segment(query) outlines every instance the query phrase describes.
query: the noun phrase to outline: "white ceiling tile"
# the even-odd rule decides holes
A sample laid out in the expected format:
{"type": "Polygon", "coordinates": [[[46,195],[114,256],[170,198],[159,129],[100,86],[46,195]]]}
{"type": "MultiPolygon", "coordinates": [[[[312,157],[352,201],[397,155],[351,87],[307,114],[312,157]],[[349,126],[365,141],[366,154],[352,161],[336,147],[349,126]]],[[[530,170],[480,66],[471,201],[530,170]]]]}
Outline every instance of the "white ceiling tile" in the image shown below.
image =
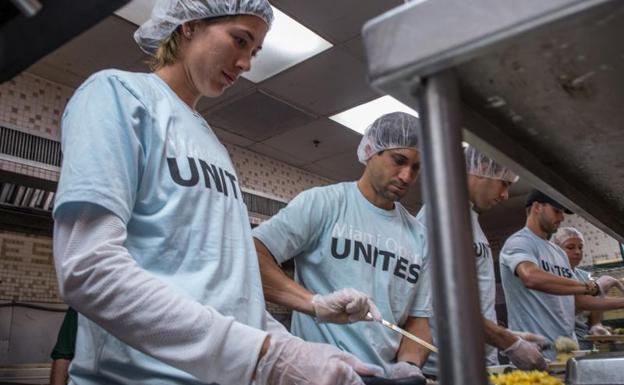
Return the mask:
{"type": "Polygon", "coordinates": [[[256,142],[261,141],[312,121],[316,118],[263,92],[256,92],[222,105],[205,114],[205,118],[209,123],[238,134],[256,142]]]}
{"type": "Polygon", "coordinates": [[[364,23],[370,19],[390,9],[402,4],[402,0],[377,0],[373,1],[351,0],[272,0],[272,4],[318,34],[335,43],[343,42],[360,34],[364,23]]]}
{"type": "Polygon", "coordinates": [[[355,150],[339,154],[301,167],[306,170],[337,181],[347,181],[359,179],[365,168],[363,164],[359,163],[355,150]]]}
{"type": "Polygon", "coordinates": [[[220,141],[236,145],[242,147],[246,147],[254,143],[253,141],[237,134],[228,131],[215,126],[211,126],[211,128],[220,141]]]}
{"type": "Polygon", "coordinates": [[[202,97],[197,105],[196,110],[209,115],[209,111],[240,97],[246,96],[255,91],[255,84],[245,78],[239,78],[231,87],[227,88],[221,96],[214,98],[202,97]]]}
{"type": "MultiPolygon", "coordinates": [[[[66,71],[72,76],[79,76],[85,79],[95,72],[109,68],[114,68],[126,70],[144,57],[134,40],[132,36],[135,30],[136,26],[116,16],[110,16],[90,29],[70,41],[41,60],[42,64],[55,69],[56,72],[66,71]]],[[[57,79],[48,79],[53,81],[57,79]]]]}
{"type": "Polygon", "coordinates": [[[255,143],[247,148],[253,151],[265,155],[273,159],[276,159],[289,165],[297,167],[300,167],[306,162],[303,160],[286,153],[280,149],[275,148],[262,143],[255,143]]]}
{"type": "Polygon", "coordinates": [[[261,87],[280,97],[319,115],[329,115],[376,98],[380,95],[371,88],[367,81],[364,64],[342,50],[334,48],[324,52],[306,61],[287,71],[261,83],[261,87]]]}
{"type": "Polygon", "coordinates": [[[338,154],[350,151],[355,152],[362,136],[345,127],[326,118],[322,118],[307,124],[287,131],[262,142],[274,148],[303,160],[306,163],[310,163],[338,154]]]}
{"type": "Polygon", "coordinates": [[[339,47],[347,52],[363,63],[366,63],[365,49],[363,43],[361,35],[354,38],[346,42],[341,44],[339,47]]]}
{"type": "Polygon", "coordinates": [[[39,61],[27,69],[26,72],[31,73],[44,79],[73,88],[77,88],[86,78],[82,76],[67,70],[45,62],[39,61]]]}

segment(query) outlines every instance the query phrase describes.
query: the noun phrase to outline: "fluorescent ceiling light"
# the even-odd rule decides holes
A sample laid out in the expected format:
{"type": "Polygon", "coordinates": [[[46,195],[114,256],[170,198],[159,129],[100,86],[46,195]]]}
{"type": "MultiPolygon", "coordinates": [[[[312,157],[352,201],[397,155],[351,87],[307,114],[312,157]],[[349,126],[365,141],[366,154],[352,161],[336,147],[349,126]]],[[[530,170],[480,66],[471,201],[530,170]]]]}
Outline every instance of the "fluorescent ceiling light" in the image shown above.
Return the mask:
{"type": "Polygon", "coordinates": [[[418,113],[414,110],[390,96],[387,95],[366,103],[357,106],[345,111],[339,113],[330,117],[334,121],[347,127],[363,135],[365,129],[379,117],[384,114],[398,111],[408,113],[418,117],[418,113]]]}
{"type": "Polygon", "coordinates": [[[264,80],[328,49],[333,45],[304,26],[288,16],[276,8],[272,7],[275,18],[272,26],[263,44],[263,48],[256,58],[252,62],[252,70],[242,76],[249,80],[256,83],[264,80]]]}
{"type": "Polygon", "coordinates": [[[137,25],[140,25],[147,21],[156,2],[156,0],[133,0],[128,3],[124,6],[116,11],[115,14],[137,25]]]}
{"type": "MultiPolygon", "coordinates": [[[[304,26],[274,7],[272,7],[275,18],[270,31],[264,41],[262,50],[252,62],[252,71],[241,75],[251,81],[257,83],[277,74],[332,47],[332,44],[322,38],[304,26]]],[[[156,0],[134,0],[114,13],[135,24],[140,25],[147,21],[156,0]]]]}

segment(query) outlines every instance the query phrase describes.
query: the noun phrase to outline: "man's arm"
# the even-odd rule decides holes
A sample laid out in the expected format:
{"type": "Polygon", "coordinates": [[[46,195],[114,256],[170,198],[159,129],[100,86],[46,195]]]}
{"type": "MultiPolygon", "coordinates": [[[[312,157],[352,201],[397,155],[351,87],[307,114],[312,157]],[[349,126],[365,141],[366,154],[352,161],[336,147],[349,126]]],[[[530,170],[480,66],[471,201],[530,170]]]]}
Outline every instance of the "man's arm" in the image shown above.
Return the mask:
{"type": "Polygon", "coordinates": [[[485,342],[490,345],[502,350],[509,348],[518,338],[509,330],[498,325],[492,321],[484,318],[485,342]]]}
{"type": "Polygon", "coordinates": [[[535,264],[531,262],[521,262],[516,268],[515,272],[521,280],[526,288],[541,291],[549,294],[560,295],[581,295],[586,294],[587,288],[586,284],[576,280],[560,277],[546,272],[542,270],[535,264]]]}
{"type": "MultiPolygon", "coordinates": [[[[406,361],[411,362],[420,367],[423,366],[429,353],[428,349],[415,342],[403,337],[400,344],[397,354],[397,361],[406,361]]],[[[402,328],[420,338],[431,343],[432,339],[429,328],[428,322],[428,318],[418,317],[408,317],[402,328]]]]}
{"type": "Polygon", "coordinates": [[[298,284],[284,273],[267,247],[258,239],[254,238],[255,247],[258,255],[262,282],[265,297],[268,301],[291,308],[297,311],[314,316],[314,310],[311,300],[314,295],[298,284]]]}
{"type": "Polygon", "coordinates": [[[366,320],[369,311],[375,320],[381,318],[379,311],[372,301],[366,294],[351,288],[340,289],[326,295],[314,295],[288,277],[277,264],[274,257],[262,242],[254,238],[260,266],[263,289],[266,299],[273,302],[313,316],[320,322],[343,323],[348,323],[366,320]]]}
{"type": "Polygon", "coordinates": [[[589,316],[588,319],[588,324],[590,328],[595,325],[599,325],[602,323],[603,317],[603,312],[601,311],[592,311],[589,316]]]}
{"type": "Polygon", "coordinates": [[[624,308],[624,298],[618,297],[595,297],[584,295],[575,295],[575,305],[577,311],[602,311],[613,310],[617,309],[624,308]]]}
{"type": "Polygon", "coordinates": [[[55,359],[52,364],[51,370],[50,381],[50,385],[66,385],[68,381],[68,371],[71,360],[67,359],[55,359]]]}

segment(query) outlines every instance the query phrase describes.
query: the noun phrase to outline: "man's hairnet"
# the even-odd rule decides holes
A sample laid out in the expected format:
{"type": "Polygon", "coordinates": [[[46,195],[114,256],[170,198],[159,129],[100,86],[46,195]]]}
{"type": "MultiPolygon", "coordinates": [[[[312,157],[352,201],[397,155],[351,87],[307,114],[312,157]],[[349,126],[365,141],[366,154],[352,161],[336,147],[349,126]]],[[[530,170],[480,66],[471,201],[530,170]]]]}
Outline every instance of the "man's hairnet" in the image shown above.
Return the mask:
{"type": "Polygon", "coordinates": [[[562,246],[564,242],[571,238],[579,238],[584,244],[584,239],[582,233],[573,227],[560,227],[553,237],[553,242],[559,246],[562,246]]]}
{"type": "Polygon", "coordinates": [[[273,18],[273,13],[268,0],[159,0],[155,5],[149,19],[141,25],[134,35],[135,40],[143,51],[151,55],[155,54],[162,41],[173,33],[177,27],[188,21],[226,16],[243,15],[255,15],[265,21],[270,28],[273,18]]]}
{"type": "Polygon", "coordinates": [[[467,146],[464,151],[466,162],[466,170],[467,174],[515,183],[520,177],[507,168],[481,153],[475,148],[471,146],[467,146]]]}
{"type": "Polygon", "coordinates": [[[418,150],[418,139],[420,128],[420,122],[418,118],[407,113],[401,112],[394,112],[383,115],[375,120],[366,130],[358,147],[357,152],[359,161],[364,164],[374,155],[384,150],[400,148],[412,148],[418,150]]]}

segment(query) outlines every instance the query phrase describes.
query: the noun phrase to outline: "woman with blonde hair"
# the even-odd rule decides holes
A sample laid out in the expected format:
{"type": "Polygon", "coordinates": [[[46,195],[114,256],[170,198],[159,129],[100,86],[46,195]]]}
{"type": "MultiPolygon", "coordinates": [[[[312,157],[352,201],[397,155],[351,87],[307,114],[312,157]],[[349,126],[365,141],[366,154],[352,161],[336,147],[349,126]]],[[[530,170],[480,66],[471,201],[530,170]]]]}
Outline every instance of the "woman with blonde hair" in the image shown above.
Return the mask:
{"type": "Polygon", "coordinates": [[[76,352],[70,368],[70,384],[251,384],[363,384],[358,375],[379,373],[354,357],[328,345],[307,343],[290,335],[266,314],[258,264],[236,172],[227,151],[195,108],[200,97],[217,97],[251,67],[252,59],[260,51],[274,15],[267,0],[172,0],[157,2],[149,20],[138,29],[134,38],[143,50],[154,57],[154,73],[141,73],[107,70],[92,75],[76,91],[67,106],[62,119],[62,146],[64,158],[54,211],[55,224],[54,251],[60,289],[65,301],[79,312],[76,352]]]}

